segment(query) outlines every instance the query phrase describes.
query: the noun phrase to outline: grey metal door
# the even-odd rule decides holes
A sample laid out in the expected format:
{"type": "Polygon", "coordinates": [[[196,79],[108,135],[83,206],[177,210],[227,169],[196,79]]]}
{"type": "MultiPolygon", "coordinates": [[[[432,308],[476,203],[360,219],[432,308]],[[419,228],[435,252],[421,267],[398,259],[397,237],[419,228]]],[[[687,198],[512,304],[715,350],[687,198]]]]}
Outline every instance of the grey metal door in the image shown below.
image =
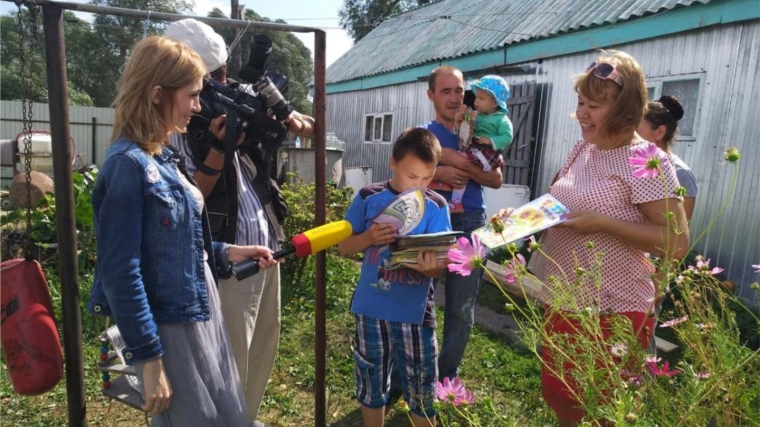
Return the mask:
{"type": "Polygon", "coordinates": [[[530,186],[531,182],[535,144],[536,139],[533,134],[534,126],[534,109],[536,94],[536,84],[532,82],[527,82],[510,86],[510,97],[507,103],[508,109],[508,115],[513,125],[513,142],[503,153],[506,165],[503,169],[503,175],[504,183],[508,184],[530,186]]]}

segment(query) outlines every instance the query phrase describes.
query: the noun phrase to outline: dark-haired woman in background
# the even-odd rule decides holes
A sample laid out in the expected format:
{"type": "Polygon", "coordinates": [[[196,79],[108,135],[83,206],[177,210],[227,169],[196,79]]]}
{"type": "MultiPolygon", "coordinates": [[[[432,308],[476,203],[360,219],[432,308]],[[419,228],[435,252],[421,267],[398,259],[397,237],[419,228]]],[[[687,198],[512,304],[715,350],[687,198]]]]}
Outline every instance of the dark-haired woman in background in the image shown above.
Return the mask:
{"type": "Polygon", "coordinates": [[[686,189],[683,204],[687,220],[690,221],[695,205],[698,189],[697,180],[688,165],[671,151],[675,139],[678,122],[683,116],[684,111],[681,105],[675,97],[665,95],[655,102],[648,102],[646,114],[637,128],[637,132],[642,138],[655,144],[662,150],[669,154],[675,167],[679,185],[686,189]]]}
{"type": "MultiPolygon", "coordinates": [[[[675,154],[671,150],[675,140],[678,122],[683,117],[684,111],[677,98],[665,95],[655,102],[648,102],[646,112],[637,129],[637,133],[644,139],[653,143],[669,155],[676,170],[676,175],[680,186],[686,188],[686,193],[683,199],[683,205],[687,221],[690,222],[695,205],[698,188],[697,180],[688,165],[675,154]]],[[[659,316],[662,306],[663,297],[660,293],[660,286],[661,280],[654,280],[657,287],[657,299],[655,307],[655,316],[659,316]]],[[[656,355],[656,342],[654,338],[655,327],[651,329],[650,352],[656,355]]]]}

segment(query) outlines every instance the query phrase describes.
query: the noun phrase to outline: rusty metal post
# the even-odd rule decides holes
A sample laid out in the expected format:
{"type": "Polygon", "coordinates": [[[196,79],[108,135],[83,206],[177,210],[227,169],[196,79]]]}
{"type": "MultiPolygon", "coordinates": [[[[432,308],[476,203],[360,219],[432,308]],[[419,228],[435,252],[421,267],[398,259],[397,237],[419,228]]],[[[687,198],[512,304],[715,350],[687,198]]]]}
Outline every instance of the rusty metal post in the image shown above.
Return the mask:
{"type": "MultiPolygon", "coordinates": [[[[315,217],[317,225],[325,224],[326,220],[326,33],[318,29],[315,33],[314,66],[314,112],[316,129],[314,134],[315,148],[315,176],[316,192],[315,199],[316,213],[315,217]]],[[[325,381],[326,375],[326,251],[321,251],[316,255],[315,276],[315,376],[315,427],[326,427],[326,385],[325,381]]]]}
{"type": "MultiPolygon", "coordinates": [[[[228,75],[236,75],[242,66],[241,51],[239,43],[238,45],[234,46],[230,55],[231,62],[230,60],[228,75]]],[[[231,0],[230,19],[237,20],[242,19],[240,12],[240,6],[238,0],[231,0]]],[[[241,29],[237,31],[244,31],[244,29],[241,29]]]]}
{"type": "Polygon", "coordinates": [[[82,350],[82,336],[76,240],[76,231],[71,160],[74,154],[70,140],[69,117],[62,9],[54,5],[47,5],[43,8],[43,15],[47,84],[49,96],[50,126],[52,140],[56,210],[56,224],[58,245],[59,272],[62,300],[63,333],[66,383],[69,427],[82,427],[87,425],[86,415],[83,361],[82,350]]]}
{"type": "Polygon", "coordinates": [[[91,164],[97,164],[97,121],[96,117],[92,117],[91,140],[92,144],[91,149],[91,164]]]}
{"type": "MultiPolygon", "coordinates": [[[[148,11],[117,7],[100,6],[92,4],[61,1],[45,0],[36,0],[37,6],[43,6],[54,5],[64,10],[78,11],[99,14],[110,14],[118,16],[132,17],[141,19],[145,19],[149,17],[153,20],[170,21],[175,21],[190,18],[206,23],[212,26],[220,26],[230,28],[237,28],[262,29],[278,31],[285,31],[303,33],[312,33],[318,30],[311,27],[265,22],[238,20],[223,18],[215,18],[159,12],[148,11]]],[[[6,2],[15,2],[15,0],[0,0],[6,2]]]]}

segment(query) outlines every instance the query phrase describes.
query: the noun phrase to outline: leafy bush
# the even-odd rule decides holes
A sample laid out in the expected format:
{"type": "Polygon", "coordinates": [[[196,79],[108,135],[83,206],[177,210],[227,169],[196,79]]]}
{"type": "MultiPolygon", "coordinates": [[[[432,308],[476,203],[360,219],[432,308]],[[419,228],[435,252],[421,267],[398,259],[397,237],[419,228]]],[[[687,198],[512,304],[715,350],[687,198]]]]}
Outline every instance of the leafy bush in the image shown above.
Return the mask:
{"type": "MultiPolygon", "coordinates": [[[[282,193],[289,207],[290,214],[283,224],[285,234],[288,239],[315,226],[315,197],[316,187],[314,182],[306,183],[295,174],[289,174],[289,181],[282,186],[282,193]]],[[[312,256],[304,258],[291,258],[281,267],[282,301],[283,308],[290,302],[299,301],[303,304],[307,304],[307,310],[314,302],[315,258],[312,256]]],[[[339,304],[343,298],[349,298],[353,286],[358,279],[358,268],[353,260],[339,256],[335,248],[329,248],[327,252],[327,291],[330,296],[328,309],[339,304]],[[351,284],[350,288],[344,285],[351,284]]],[[[351,188],[340,189],[330,184],[327,188],[327,222],[339,221],[343,219],[351,200],[351,188]]]]}
{"type": "MultiPolygon", "coordinates": [[[[56,207],[55,194],[47,193],[34,207],[31,214],[32,228],[28,233],[18,225],[25,224],[26,216],[26,209],[18,208],[0,218],[0,224],[3,228],[3,256],[19,256],[27,240],[27,235],[39,249],[40,260],[51,262],[57,269],[57,259],[51,251],[45,251],[57,244],[56,223],[56,207]],[[5,227],[11,225],[15,227],[5,227]]],[[[94,229],[93,211],[91,201],[91,187],[97,177],[98,169],[94,165],[85,170],[76,171],[72,174],[79,271],[80,275],[86,275],[91,274],[94,267],[96,248],[94,229]]]]}

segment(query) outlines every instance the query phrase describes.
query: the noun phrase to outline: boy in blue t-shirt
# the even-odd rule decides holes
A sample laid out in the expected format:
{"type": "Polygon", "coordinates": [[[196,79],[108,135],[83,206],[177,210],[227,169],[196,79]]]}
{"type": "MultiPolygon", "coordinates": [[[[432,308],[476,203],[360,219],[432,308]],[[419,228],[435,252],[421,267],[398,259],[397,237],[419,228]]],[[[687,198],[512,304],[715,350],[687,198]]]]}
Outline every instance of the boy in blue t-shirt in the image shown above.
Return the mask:
{"type": "Polygon", "coordinates": [[[382,426],[389,393],[392,364],[396,363],[400,375],[404,396],[411,410],[413,424],[417,427],[435,425],[435,410],[433,406],[437,376],[437,342],[435,333],[434,278],[440,277],[446,267],[445,263],[437,260],[435,252],[419,252],[416,264],[404,264],[401,268],[385,269],[390,256],[390,245],[399,233],[390,223],[377,224],[373,222],[398,195],[410,189],[419,188],[424,192],[424,214],[420,222],[408,235],[424,234],[452,230],[446,199],[427,188],[433,177],[441,152],[439,141],[430,131],[413,127],[403,132],[394,143],[390,165],[393,172],[393,179],[364,187],[355,198],[345,216],[353,228],[354,235],[339,244],[339,250],[344,254],[364,253],[361,275],[352,299],[351,311],[356,317],[355,360],[356,395],[361,407],[365,426],[382,426]]]}

